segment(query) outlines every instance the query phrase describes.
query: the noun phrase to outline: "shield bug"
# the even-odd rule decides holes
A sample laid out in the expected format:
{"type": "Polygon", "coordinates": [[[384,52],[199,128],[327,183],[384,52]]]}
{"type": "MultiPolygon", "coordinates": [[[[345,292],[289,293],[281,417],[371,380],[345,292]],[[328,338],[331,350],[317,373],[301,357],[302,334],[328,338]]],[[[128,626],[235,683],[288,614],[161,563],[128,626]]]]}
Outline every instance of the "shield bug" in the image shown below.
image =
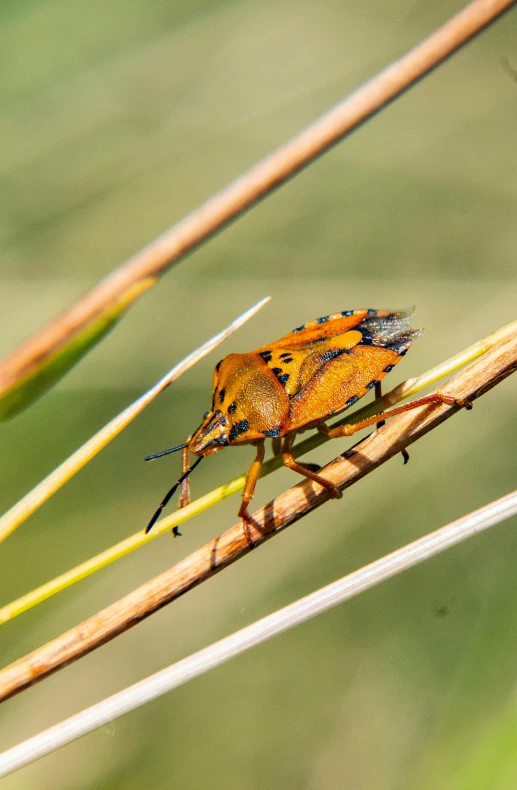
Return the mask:
{"type": "Polygon", "coordinates": [[[189,503],[188,477],[202,459],[232,445],[250,444],[256,446],[256,457],[248,471],[238,514],[246,524],[249,520],[248,505],[252,499],[264,457],[266,439],[272,439],[274,454],[281,454],[283,465],[325,487],[333,498],[341,497],[341,492],[318,472],[318,466],[296,462],[292,452],[293,443],[297,434],[309,429],[316,429],[331,438],[347,436],[387,418],[427,403],[442,403],[471,408],[468,402],[435,393],[362,421],[333,428],[326,425],[327,420],[347,409],[372,390],[379,394],[381,381],[408,351],[413,341],[422,331],[410,328],[411,311],[357,309],[322,317],[296,328],[280,339],[249,353],[231,354],[217,364],[214,373],[211,409],[205,413],[202,423],[186,443],[148,457],[147,461],[179,450],[183,450],[183,474],[167,494],[147,526],[146,533],[150,530],[177,488],[181,485],[180,507],[189,503]],[[199,457],[191,467],[188,462],[189,451],[199,457]]]}

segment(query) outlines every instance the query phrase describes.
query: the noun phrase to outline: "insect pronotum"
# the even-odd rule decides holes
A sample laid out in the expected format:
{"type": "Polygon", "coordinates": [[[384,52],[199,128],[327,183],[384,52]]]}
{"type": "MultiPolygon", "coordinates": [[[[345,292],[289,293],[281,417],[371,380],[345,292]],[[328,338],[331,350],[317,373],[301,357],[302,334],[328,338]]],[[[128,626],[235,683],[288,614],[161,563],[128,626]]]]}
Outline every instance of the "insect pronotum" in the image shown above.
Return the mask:
{"type": "Polygon", "coordinates": [[[368,426],[424,404],[441,403],[471,408],[471,403],[436,393],[359,422],[332,428],[325,421],[347,409],[370,391],[380,392],[380,382],[408,351],[413,341],[422,331],[410,328],[411,311],[357,309],[322,317],[296,328],[280,339],[249,353],[229,355],[217,364],[214,372],[211,410],[205,413],[201,425],[184,444],[147,457],[146,461],[180,450],[183,455],[183,474],[166,495],[146,528],[148,533],[177,489],[181,485],[180,507],[189,503],[188,477],[203,458],[232,445],[253,444],[256,448],[256,456],[248,471],[238,514],[243,520],[248,537],[248,506],[252,499],[265,454],[265,440],[272,439],[274,454],[280,454],[285,466],[325,487],[333,498],[341,497],[340,490],[318,473],[316,465],[297,463],[291,451],[297,434],[309,429],[316,429],[331,438],[349,436],[368,426]],[[189,451],[198,456],[191,467],[188,462],[189,451]]]}

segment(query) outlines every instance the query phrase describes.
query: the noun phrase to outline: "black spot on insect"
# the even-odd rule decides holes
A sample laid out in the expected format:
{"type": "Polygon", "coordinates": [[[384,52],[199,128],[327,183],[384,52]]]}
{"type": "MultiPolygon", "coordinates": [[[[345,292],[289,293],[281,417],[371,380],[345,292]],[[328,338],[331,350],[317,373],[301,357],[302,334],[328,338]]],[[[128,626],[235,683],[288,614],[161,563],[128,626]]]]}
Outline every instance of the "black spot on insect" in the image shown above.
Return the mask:
{"type": "Polygon", "coordinates": [[[316,321],[318,324],[322,324],[328,322],[329,318],[328,314],[327,316],[319,317],[321,318],[316,319],[316,321]]]}
{"type": "Polygon", "coordinates": [[[352,405],[355,403],[359,400],[359,397],[356,395],[354,395],[346,401],[346,405],[347,407],[352,405]]]}
{"type": "Polygon", "coordinates": [[[291,352],[285,352],[281,354],[280,353],[280,358],[287,358],[291,356],[291,352]]]}
{"type": "Polygon", "coordinates": [[[230,414],[234,414],[236,411],[237,406],[235,402],[234,402],[230,404],[228,408],[228,413],[230,414]]]}
{"type": "Polygon", "coordinates": [[[281,385],[285,387],[286,382],[287,382],[290,377],[290,374],[284,374],[282,373],[282,369],[278,367],[275,367],[271,369],[273,373],[277,376],[278,381],[282,384],[281,385]]]}
{"type": "Polygon", "coordinates": [[[384,346],[390,350],[394,351],[396,353],[401,357],[405,355],[409,349],[411,343],[404,339],[398,342],[394,342],[384,346]]]}
{"type": "Polygon", "coordinates": [[[276,438],[281,435],[280,434],[281,432],[279,428],[276,428],[271,430],[263,431],[263,435],[266,437],[271,438],[276,438]]]}
{"type": "Polygon", "coordinates": [[[220,390],[219,395],[219,401],[221,404],[224,400],[226,393],[225,389],[224,388],[220,390]]]}
{"type": "Polygon", "coordinates": [[[222,363],[222,360],[221,360],[216,364],[215,371],[218,372],[222,363]]]}
{"type": "Polygon", "coordinates": [[[368,315],[376,315],[377,313],[378,312],[374,309],[368,309],[367,312],[368,315]]]}
{"type": "Polygon", "coordinates": [[[336,349],[332,350],[327,350],[321,357],[321,362],[322,364],[328,361],[345,353],[349,353],[344,349],[336,349]]]}
{"type": "Polygon", "coordinates": [[[205,412],[203,416],[203,419],[207,419],[210,416],[211,412],[205,412]]]}
{"type": "Polygon", "coordinates": [[[284,358],[283,362],[288,364],[289,363],[293,362],[293,358],[291,357],[286,357],[288,358],[284,358]]]}
{"type": "Polygon", "coordinates": [[[378,380],[373,380],[368,384],[366,385],[366,389],[370,390],[376,388],[374,387],[380,383],[378,380]]]}
{"type": "Polygon", "coordinates": [[[230,442],[249,429],[249,424],[247,420],[242,420],[231,428],[229,436],[229,440],[230,442]]]}
{"type": "Polygon", "coordinates": [[[342,311],[341,314],[342,317],[349,317],[353,315],[355,311],[351,310],[345,310],[347,311],[342,311]]]}
{"type": "Polygon", "coordinates": [[[295,333],[303,330],[304,328],[305,330],[305,325],[302,325],[298,327],[291,330],[292,333],[295,333]]]}
{"type": "Polygon", "coordinates": [[[393,371],[394,365],[389,364],[385,369],[384,367],[383,372],[387,373],[391,372],[392,369],[393,371]]]}
{"type": "Polygon", "coordinates": [[[259,353],[259,354],[263,359],[266,363],[270,362],[272,358],[272,356],[271,351],[267,350],[266,351],[260,352],[259,353]]]}

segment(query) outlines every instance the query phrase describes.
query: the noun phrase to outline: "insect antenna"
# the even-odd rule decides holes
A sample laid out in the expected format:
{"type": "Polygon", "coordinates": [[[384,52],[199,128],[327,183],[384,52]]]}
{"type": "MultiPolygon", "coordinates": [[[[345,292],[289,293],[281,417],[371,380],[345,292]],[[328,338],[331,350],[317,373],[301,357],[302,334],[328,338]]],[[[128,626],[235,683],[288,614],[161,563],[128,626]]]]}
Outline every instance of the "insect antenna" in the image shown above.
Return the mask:
{"type": "Polygon", "coordinates": [[[149,461],[175,452],[183,449],[188,446],[188,442],[180,445],[155,454],[152,454],[146,457],[145,456],[145,461],[149,461]]]}
{"type": "Polygon", "coordinates": [[[177,481],[167,493],[145,529],[145,534],[148,534],[160,516],[163,509],[167,504],[177,489],[185,479],[189,476],[199,463],[203,460],[204,456],[200,456],[192,465],[177,481]]]}

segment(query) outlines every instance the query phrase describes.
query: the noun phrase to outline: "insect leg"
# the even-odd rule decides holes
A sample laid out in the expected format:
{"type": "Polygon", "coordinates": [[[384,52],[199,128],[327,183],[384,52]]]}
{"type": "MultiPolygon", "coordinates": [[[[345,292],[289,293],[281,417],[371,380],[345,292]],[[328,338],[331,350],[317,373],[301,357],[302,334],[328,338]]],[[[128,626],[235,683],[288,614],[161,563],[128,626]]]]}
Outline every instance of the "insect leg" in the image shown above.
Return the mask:
{"type": "MultiPolygon", "coordinates": [[[[190,479],[188,475],[189,465],[189,451],[188,444],[191,438],[192,437],[188,437],[187,441],[182,450],[182,478],[178,508],[186,507],[190,502],[190,479]]],[[[183,535],[179,530],[178,526],[174,526],[172,529],[172,533],[174,537],[179,537],[183,535]]]]}
{"type": "MultiPolygon", "coordinates": [[[[382,384],[379,380],[375,383],[374,396],[375,400],[380,399],[382,396],[382,384]]],[[[385,423],[384,419],[383,421],[378,422],[376,428],[377,426],[377,429],[381,428],[385,423]]]]}
{"type": "Polygon", "coordinates": [[[295,437],[295,433],[289,434],[285,437],[282,449],[282,459],[285,466],[302,475],[318,483],[329,491],[333,498],[340,498],[342,495],[341,491],[329,481],[314,472],[306,466],[298,463],[295,459],[292,453],[292,445],[295,437]]]}
{"type": "Polygon", "coordinates": [[[248,512],[248,505],[252,500],[257,482],[265,455],[265,440],[257,442],[257,452],[256,457],[249,468],[247,474],[242,497],[241,505],[238,513],[238,517],[243,519],[244,531],[246,539],[250,547],[252,547],[252,542],[249,528],[250,516],[248,512]]]}
{"type": "MultiPolygon", "coordinates": [[[[277,438],[272,439],[272,447],[273,455],[277,456],[281,454],[282,440],[280,437],[275,437],[277,438]]],[[[300,463],[299,465],[305,469],[309,469],[311,471],[316,472],[321,469],[321,465],[314,463],[300,463]]]]}
{"type": "Polygon", "coordinates": [[[276,437],[272,439],[272,451],[274,456],[278,456],[281,452],[282,440],[280,437],[276,437]]]}
{"type": "Polygon", "coordinates": [[[330,438],[336,438],[344,436],[350,436],[364,428],[379,422],[379,418],[386,419],[411,410],[424,405],[437,403],[451,405],[469,410],[473,407],[469,401],[462,399],[458,399],[438,393],[433,393],[402,406],[391,409],[356,423],[339,426],[334,428],[330,428],[324,424],[318,425],[318,431],[326,435],[330,438]]]}
{"type": "MultiPolygon", "coordinates": [[[[375,385],[375,389],[374,391],[376,400],[382,398],[382,384],[379,380],[375,385]]],[[[403,458],[404,466],[409,460],[409,453],[405,448],[401,450],[401,454],[403,458]]],[[[376,428],[379,429],[385,424],[385,419],[376,424],[376,428]]]]}
{"type": "MultiPolygon", "coordinates": [[[[190,501],[190,480],[187,475],[181,484],[181,491],[178,506],[181,508],[187,506],[190,501]]],[[[189,468],[189,452],[188,443],[191,437],[188,438],[186,446],[182,449],[182,477],[186,473],[189,468]]]]}

